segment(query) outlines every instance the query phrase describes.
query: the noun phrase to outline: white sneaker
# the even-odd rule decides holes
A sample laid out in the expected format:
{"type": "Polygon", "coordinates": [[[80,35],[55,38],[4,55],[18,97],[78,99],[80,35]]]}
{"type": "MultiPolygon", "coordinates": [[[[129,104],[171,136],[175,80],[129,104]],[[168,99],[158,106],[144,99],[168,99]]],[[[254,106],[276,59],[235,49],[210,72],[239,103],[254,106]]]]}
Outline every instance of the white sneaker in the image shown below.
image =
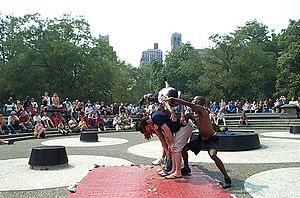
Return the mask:
{"type": "Polygon", "coordinates": [[[163,159],[162,158],[158,158],[160,159],[157,159],[153,161],[152,162],[153,165],[161,165],[159,164],[163,163],[163,159]]]}
{"type": "Polygon", "coordinates": [[[106,128],[104,126],[104,131],[106,131],[106,128]]]}

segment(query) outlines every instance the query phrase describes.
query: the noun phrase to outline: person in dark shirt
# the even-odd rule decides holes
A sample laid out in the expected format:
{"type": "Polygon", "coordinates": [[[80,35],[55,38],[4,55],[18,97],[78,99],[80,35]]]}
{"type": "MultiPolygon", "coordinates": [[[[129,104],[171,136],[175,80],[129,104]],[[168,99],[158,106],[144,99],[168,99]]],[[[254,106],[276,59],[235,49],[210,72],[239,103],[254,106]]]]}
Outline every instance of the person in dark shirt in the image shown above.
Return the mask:
{"type": "Polygon", "coordinates": [[[166,176],[166,179],[171,179],[182,178],[181,169],[182,150],[191,135],[193,129],[191,123],[184,125],[183,126],[178,118],[175,122],[171,120],[170,116],[167,112],[160,111],[152,113],[151,117],[146,116],[136,123],[136,129],[142,133],[143,133],[146,139],[150,139],[153,133],[157,135],[162,144],[162,147],[165,149],[167,156],[172,158],[172,170],[166,173],[165,174],[161,173],[162,176],[166,176]]]}

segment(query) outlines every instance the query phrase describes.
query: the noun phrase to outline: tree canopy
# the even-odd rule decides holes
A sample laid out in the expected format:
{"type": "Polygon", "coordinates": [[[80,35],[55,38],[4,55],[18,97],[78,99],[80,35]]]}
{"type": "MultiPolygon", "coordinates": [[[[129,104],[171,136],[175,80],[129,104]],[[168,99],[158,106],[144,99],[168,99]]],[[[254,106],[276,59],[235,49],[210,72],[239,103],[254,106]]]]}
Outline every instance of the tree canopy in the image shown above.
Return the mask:
{"type": "Polygon", "coordinates": [[[300,95],[300,21],[291,20],[289,26],[277,35],[265,25],[256,21],[249,21],[232,32],[224,35],[214,34],[210,38],[213,43],[213,47],[202,49],[195,49],[191,43],[184,43],[178,48],[168,52],[164,62],[154,61],[149,64],[138,67],[134,67],[123,60],[118,59],[117,54],[107,41],[91,36],[90,25],[83,17],[66,14],[58,18],[48,19],[43,19],[37,12],[20,17],[0,15],[0,69],[1,73],[0,80],[0,96],[3,103],[11,96],[22,100],[27,94],[38,99],[45,90],[51,93],[57,92],[61,96],[85,101],[89,99],[110,102],[125,102],[136,103],[141,96],[147,93],[160,90],[163,86],[163,78],[167,78],[170,85],[180,90],[184,98],[190,99],[197,95],[202,95],[214,99],[224,99],[228,100],[237,99],[263,99],[280,95],[285,95],[289,97],[300,95]]]}

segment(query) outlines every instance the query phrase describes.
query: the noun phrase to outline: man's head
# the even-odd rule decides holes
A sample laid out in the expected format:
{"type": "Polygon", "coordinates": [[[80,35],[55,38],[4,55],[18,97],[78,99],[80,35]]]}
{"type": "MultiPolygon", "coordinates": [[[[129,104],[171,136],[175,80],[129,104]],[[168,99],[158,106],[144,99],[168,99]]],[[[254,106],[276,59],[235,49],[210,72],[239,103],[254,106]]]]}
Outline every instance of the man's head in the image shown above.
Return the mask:
{"type": "Polygon", "coordinates": [[[202,96],[195,96],[195,97],[192,102],[194,104],[201,105],[199,106],[204,106],[206,101],[205,102],[205,98],[202,96]]]}
{"type": "Polygon", "coordinates": [[[142,132],[140,133],[144,134],[145,139],[150,140],[153,135],[153,126],[151,120],[149,116],[146,116],[140,119],[140,120],[136,122],[135,126],[136,130],[142,132]]]}

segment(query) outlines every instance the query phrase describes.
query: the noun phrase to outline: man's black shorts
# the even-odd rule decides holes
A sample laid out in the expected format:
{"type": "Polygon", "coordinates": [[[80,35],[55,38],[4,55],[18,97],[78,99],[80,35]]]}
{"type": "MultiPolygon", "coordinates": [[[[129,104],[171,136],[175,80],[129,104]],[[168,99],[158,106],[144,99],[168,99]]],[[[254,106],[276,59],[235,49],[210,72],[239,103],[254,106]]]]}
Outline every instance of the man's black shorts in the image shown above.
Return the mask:
{"type": "Polygon", "coordinates": [[[190,141],[191,142],[187,143],[187,148],[195,153],[196,156],[201,150],[205,149],[207,150],[214,149],[218,150],[219,140],[216,132],[214,135],[207,139],[205,139],[200,135],[198,133],[198,138],[195,139],[190,141]]]}

